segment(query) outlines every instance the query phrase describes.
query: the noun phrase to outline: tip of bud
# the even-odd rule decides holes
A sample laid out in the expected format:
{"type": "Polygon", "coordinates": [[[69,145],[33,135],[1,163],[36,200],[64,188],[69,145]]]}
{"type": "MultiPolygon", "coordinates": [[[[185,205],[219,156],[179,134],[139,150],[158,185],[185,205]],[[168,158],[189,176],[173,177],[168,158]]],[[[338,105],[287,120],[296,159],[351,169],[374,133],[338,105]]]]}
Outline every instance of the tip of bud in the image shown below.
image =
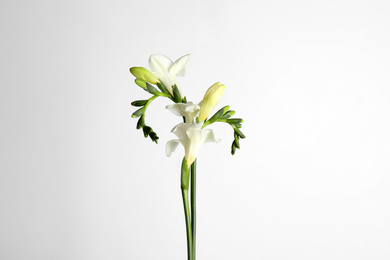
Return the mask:
{"type": "Polygon", "coordinates": [[[200,110],[199,119],[200,121],[204,121],[210,114],[217,104],[218,104],[222,97],[225,89],[225,85],[224,85],[219,82],[218,82],[214,84],[207,90],[205,95],[203,99],[200,104],[200,110]]]}
{"type": "Polygon", "coordinates": [[[131,75],[132,74],[138,79],[140,79],[152,84],[155,84],[159,82],[158,78],[152,73],[148,70],[142,67],[134,67],[130,68],[131,75]]]}

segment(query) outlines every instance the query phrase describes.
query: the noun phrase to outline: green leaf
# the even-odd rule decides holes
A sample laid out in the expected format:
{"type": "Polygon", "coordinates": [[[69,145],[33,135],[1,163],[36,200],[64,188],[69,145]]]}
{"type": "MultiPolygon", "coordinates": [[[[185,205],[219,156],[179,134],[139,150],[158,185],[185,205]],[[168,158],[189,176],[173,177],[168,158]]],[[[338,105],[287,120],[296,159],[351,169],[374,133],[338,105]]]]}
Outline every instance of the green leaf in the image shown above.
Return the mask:
{"type": "Polygon", "coordinates": [[[146,105],[146,102],[147,104],[148,100],[135,100],[137,101],[133,101],[131,104],[132,106],[139,107],[146,105]]]}
{"type": "Polygon", "coordinates": [[[132,115],[133,118],[136,118],[142,115],[142,113],[143,115],[145,111],[145,107],[143,107],[135,111],[132,115]]]}

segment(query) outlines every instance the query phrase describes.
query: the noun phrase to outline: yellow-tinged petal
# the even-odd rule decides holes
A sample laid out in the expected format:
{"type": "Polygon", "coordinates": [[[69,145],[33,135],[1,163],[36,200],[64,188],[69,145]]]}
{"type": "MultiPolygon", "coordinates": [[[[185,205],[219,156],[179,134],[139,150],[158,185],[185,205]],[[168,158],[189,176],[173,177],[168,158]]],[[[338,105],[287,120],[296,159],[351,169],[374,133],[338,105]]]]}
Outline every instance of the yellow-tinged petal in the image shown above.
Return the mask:
{"type": "Polygon", "coordinates": [[[199,121],[204,121],[210,114],[217,104],[218,104],[222,97],[225,89],[225,85],[221,84],[222,83],[217,82],[208,89],[203,99],[200,104],[200,108],[199,121]]]}
{"type": "Polygon", "coordinates": [[[131,69],[130,67],[130,72],[138,79],[140,79],[152,84],[155,84],[159,82],[158,78],[155,75],[145,68],[141,67],[132,67],[131,69]]]}

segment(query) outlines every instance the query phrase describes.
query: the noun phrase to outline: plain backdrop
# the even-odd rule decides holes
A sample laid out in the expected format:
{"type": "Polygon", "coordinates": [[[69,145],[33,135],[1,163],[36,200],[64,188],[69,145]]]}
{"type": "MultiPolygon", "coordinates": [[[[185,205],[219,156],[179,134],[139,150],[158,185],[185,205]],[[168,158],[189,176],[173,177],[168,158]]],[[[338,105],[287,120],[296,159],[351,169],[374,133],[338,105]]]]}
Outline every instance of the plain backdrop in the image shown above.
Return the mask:
{"type": "Polygon", "coordinates": [[[152,103],[146,120],[160,136],[159,145],[144,138],[130,114],[136,109],[129,104],[134,100],[148,98],[148,94],[135,85],[128,69],[133,66],[146,66],[150,54],[165,54],[174,60],[191,52],[186,77],[178,78],[181,89],[191,102],[200,102],[207,88],[219,80],[227,86],[219,107],[230,105],[245,122],[242,130],[246,136],[235,156],[229,155],[233,132],[226,124],[214,125],[215,134],[223,142],[204,145],[198,158],[198,242],[197,255],[199,260],[341,260],[390,259],[390,18],[390,3],[386,1],[333,0],[319,1],[227,1],[207,0],[189,1],[173,0],[21,1],[2,0],[0,6],[1,53],[0,102],[0,260],[114,260],[186,259],[185,225],[180,190],[180,163],[184,153],[180,146],[170,159],[165,156],[165,143],[175,137],[169,130],[181,120],[165,109],[168,100],[161,98],[152,103]]]}

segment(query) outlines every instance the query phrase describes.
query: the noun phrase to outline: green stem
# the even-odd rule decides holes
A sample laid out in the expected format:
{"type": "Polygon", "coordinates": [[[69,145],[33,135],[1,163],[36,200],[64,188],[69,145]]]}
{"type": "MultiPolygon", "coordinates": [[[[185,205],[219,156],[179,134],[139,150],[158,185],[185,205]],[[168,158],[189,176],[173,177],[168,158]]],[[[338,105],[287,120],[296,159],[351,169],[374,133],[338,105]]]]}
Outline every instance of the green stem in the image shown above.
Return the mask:
{"type": "Polygon", "coordinates": [[[191,221],[191,217],[189,201],[189,192],[190,172],[190,168],[185,157],[184,157],[182,162],[181,173],[181,187],[183,203],[184,209],[186,226],[187,240],[187,246],[188,260],[192,260],[193,251],[192,248],[192,236],[191,221]]]}
{"type": "Polygon", "coordinates": [[[196,164],[197,160],[195,160],[191,166],[191,218],[192,238],[192,260],[196,259],[195,254],[196,256],[196,164]]]}
{"type": "Polygon", "coordinates": [[[192,256],[193,252],[192,247],[192,238],[190,214],[190,210],[188,196],[188,189],[183,189],[182,187],[182,195],[184,208],[186,224],[187,240],[187,246],[188,260],[192,260],[192,256]]]}

